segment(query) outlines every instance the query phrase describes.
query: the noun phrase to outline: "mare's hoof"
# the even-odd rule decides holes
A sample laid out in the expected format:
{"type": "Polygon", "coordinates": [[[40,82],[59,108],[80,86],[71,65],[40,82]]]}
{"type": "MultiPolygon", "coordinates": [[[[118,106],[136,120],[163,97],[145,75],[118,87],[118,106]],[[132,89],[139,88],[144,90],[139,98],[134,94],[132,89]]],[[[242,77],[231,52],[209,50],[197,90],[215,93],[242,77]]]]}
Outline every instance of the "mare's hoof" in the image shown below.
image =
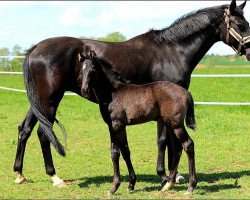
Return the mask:
{"type": "Polygon", "coordinates": [[[18,173],[17,176],[16,180],[15,178],[15,183],[20,184],[27,182],[26,178],[22,175],[18,173]]]}
{"type": "Polygon", "coordinates": [[[51,178],[53,182],[53,186],[61,188],[68,186],[67,185],[65,182],[56,175],[53,175],[51,178]]]}
{"type": "Polygon", "coordinates": [[[54,188],[55,187],[62,188],[67,187],[67,184],[63,181],[59,183],[53,183],[54,188]]]}
{"type": "Polygon", "coordinates": [[[170,190],[171,188],[174,184],[173,182],[167,182],[164,187],[163,187],[161,191],[162,193],[170,190]]]}
{"type": "Polygon", "coordinates": [[[176,174],[176,178],[175,182],[178,184],[183,184],[185,182],[185,178],[183,176],[178,173],[176,174]]]}
{"type": "Polygon", "coordinates": [[[184,195],[188,196],[193,194],[194,193],[187,190],[184,194],[184,195]]]}

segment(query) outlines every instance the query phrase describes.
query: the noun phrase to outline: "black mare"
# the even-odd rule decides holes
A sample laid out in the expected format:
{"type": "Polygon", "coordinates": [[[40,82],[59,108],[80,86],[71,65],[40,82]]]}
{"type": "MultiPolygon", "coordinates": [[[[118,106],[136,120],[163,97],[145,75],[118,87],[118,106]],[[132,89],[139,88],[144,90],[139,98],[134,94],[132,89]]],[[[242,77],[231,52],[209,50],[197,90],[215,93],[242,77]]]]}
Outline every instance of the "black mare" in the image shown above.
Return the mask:
{"type": "MultiPolygon", "coordinates": [[[[55,120],[56,111],[65,91],[73,91],[80,95],[80,89],[81,85],[79,76],[82,65],[82,61],[79,61],[78,54],[82,52],[82,48],[94,50],[98,55],[112,64],[116,70],[120,72],[123,77],[133,83],[140,84],[163,80],[168,80],[188,89],[192,71],[206,53],[216,42],[221,41],[237,50],[239,54],[245,54],[248,60],[250,60],[249,36],[250,34],[249,24],[244,17],[243,10],[246,2],[238,6],[236,5],[236,1],[232,0],[231,4],[202,9],[187,15],[179,19],[167,28],[160,30],[152,30],[146,33],[137,36],[127,41],[119,43],[102,42],[90,40],[85,40],[81,41],[77,39],[68,37],[54,38],[48,39],[37,44],[27,52],[23,70],[24,70],[24,77],[31,106],[23,121],[18,128],[18,141],[16,157],[14,165],[14,171],[18,173],[16,182],[21,183],[24,179],[22,172],[24,155],[26,143],[38,119],[40,123],[38,130],[38,136],[40,140],[43,155],[47,174],[51,176],[55,185],[60,185],[64,182],[56,176],[51,153],[50,141],[62,156],[66,153],[56,138],[52,131],[52,127],[55,120]]],[[[165,169],[165,151],[169,141],[167,137],[166,130],[162,122],[158,120],[158,147],[157,174],[161,177],[163,182],[167,181],[165,169]]],[[[111,152],[114,169],[113,192],[120,186],[119,162],[120,151],[115,138],[111,137],[111,152]]],[[[170,171],[171,169],[173,151],[170,144],[168,147],[168,165],[170,171]]],[[[107,113],[107,105],[102,105],[100,109],[103,116],[106,120],[109,120],[107,113]]],[[[133,174],[133,170],[129,169],[130,178],[132,183],[135,183],[133,174]]],[[[94,102],[98,102],[93,95],[89,99],[94,102]]],[[[109,126],[110,133],[115,132],[109,126]]],[[[125,151],[129,152],[129,148],[125,151]]]]}

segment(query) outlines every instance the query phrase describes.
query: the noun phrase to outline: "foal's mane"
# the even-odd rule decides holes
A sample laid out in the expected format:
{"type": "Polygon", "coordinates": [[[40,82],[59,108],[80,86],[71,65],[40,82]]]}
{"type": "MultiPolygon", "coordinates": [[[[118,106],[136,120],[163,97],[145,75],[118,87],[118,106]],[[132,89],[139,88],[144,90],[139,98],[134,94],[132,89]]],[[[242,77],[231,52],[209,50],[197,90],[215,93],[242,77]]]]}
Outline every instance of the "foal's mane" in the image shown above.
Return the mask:
{"type": "Polygon", "coordinates": [[[111,63],[106,60],[107,59],[99,58],[95,58],[95,62],[97,63],[98,70],[102,70],[102,71],[105,75],[108,80],[114,88],[117,88],[119,84],[125,83],[129,82],[128,81],[121,77],[119,72],[114,69],[111,63]]]}
{"type": "Polygon", "coordinates": [[[148,33],[153,35],[156,41],[160,43],[160,42],[165,41],[171,43],[179,43],[189,45],[195,38],[195,33],[205,33],[207,29],[208,30],[212,28],[216,28],[222,21],[224,10],[230,6],[228,5],[220,5],[222,6],[218,6],[206,8],[195,11],[192,12],[183,16],[176,20],[173,24],[166,28],[164,28],[160,30],[151,29],[148,33]],[[184,39],[187,38],[186,40],[184,39]]]}

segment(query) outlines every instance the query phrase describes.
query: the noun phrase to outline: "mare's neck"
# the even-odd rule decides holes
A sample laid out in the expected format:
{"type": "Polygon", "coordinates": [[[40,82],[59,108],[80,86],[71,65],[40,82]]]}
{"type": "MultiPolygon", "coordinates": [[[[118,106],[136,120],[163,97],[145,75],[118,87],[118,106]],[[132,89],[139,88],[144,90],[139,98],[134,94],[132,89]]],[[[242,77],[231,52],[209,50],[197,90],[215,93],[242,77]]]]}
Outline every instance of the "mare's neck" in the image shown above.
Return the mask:
{"type": "Polygon", "coordinates": [[[208,51],[216,42],[220,41],[220,34],[222,27],[224,23],[224,10],[227,6],[221,6],[208,9],[201,10],[180,19],[171,26],[156,33],[156,38],[165,43],[169,46],[170,45],[172,49],[176,49],[176,54],[181,60],[182,58],[182,63],[189,67],[188,71],[191,75],[192,71],[208,51]]]}

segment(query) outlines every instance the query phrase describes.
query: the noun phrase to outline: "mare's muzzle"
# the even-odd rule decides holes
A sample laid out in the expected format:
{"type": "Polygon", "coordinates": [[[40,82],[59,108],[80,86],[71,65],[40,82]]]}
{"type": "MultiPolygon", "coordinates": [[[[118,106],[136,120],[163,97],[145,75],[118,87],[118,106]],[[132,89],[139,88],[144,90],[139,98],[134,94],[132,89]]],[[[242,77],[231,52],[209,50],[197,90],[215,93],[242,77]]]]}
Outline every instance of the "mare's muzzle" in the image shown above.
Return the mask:
{"type": "Polygon", "coordinates": [[[247,52],[245,54],[248,61],[250,61],[250,48],[248,48],[244,51],[247,52]]]}

